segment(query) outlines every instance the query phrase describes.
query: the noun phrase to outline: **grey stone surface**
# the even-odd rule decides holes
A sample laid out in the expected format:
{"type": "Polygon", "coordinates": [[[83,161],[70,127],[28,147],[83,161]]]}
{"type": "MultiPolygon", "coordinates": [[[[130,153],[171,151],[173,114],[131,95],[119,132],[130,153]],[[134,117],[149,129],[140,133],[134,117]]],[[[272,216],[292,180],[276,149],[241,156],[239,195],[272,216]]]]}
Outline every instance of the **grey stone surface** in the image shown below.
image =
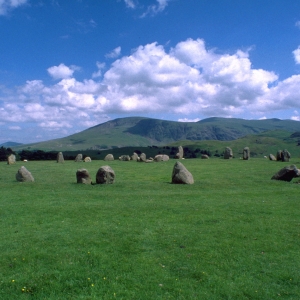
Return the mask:
{"type": "Polygon", "coordinates": [[[34,179],[31,173],[23,166],[18,170],[18,172],[16,174],[16,180],[20,182],[34,182],[34,179]]]}
{"type": "Polygon", "coordinates": [[[276,156],[276,160],[278,161],[282,161],[282,150],[278,150],[276,156]]]}
{"type": "Polygon", "coordinates": [[[278,180],[286,181],[290,182],[293,178],[298,177],[300,176],[300,171],[295,165],[291,165],[285,167],[280,170],[275,174],[273,176],[271,179],[278,180]]]}
{"type": "Polygon", "coordinates": [[[76,159],[75,157],[75,162],[82,162],[83,157],[82,154],[77,154],[76,159]]]}
{"type": "Polygon", "coordinates": [[[193,184],[194,182],[193,176],[192,175],[181,162],[177,161],[174,166],[173,168],[172,177],[172,183],[177,184],[193,184]]]}
{"type": "Polygon", "coordinates": [[[130,156],[128,155],[121,155],[119,158],[120,161],[130,161],[130,156]]]}
{"type": "Polygon", "coordinates": [[[131,160],[136,161],[138,161],[138,157],[139,158],[137,153],[134,152],[131,157],[131,160]]]}
{"type": "Polygon", "coordinates": [[[104,159],[104,161],[114,161],[114,157],[113,154],[107,154],[104,159]]]}
{"type": "Polygon", "coordinates": [[[243,160],[249,160],[250,158],[250,151],[249,147],[245,147],[243,150],[243,160]]]}
{"type": "Polygon", "coordinates": [[[64,163],[64,157],[62,152],[59,152],[57,155],[57,163],[64,163]]]}
{"type": "Polygon", "coordinates": [[[138,161],[142,162],[146,162],[147,158],[146,159],[146,154],[145,153],[141,153],[140,158],[140,160],[138,161]]]}
{"type": "Polygon", "coordinates": [[[84,162],[91,162],[92,161],[90,157],[85,157],[84,162]]]}
{"type": "Polygon", "coordinates": [[[78,183],[87,184],[91,184],[92,182],[90,175],[87,169],[78,169],[76,173],[77,184],[78,183]]]}
{"type": "Polygon", "coordinates": [[[182,159],[184,155],[183,147],[181,146],[179,146],[178,149],[178,151],[175,157],[175,158],[180,159],[182,159]]]}
{"type": "Polygon", "coordinates": [[[115,180],[115,173],[113,169],[109,166],[102,166],[98,171],[96,175],[96,183],[99,184],[113,184],[115,180]]]}
{"type": "Polygon", "coordinates": [[[7,158],[7,164],[11,165],[16,163],[16,156],[14,154],[10,154],[7,158]]]}
{"type": "Polygon", "coordinates": [[[154,159],[155,162],[167,161],[169,160],[169,156],[165,154],[159,154],[155,156],[154,159]]]}
{"type": "Polygon", "coordinates": [[[232,159],[233,157],[233,153],[231,148],[230,147],[226,147],[224,153],[224,159],[232,159]]]}
{"type": "Polygon", "coordinates": [[[209,156],[205,154],[202,154],[201,157],[201,159],[209,159],[209,156]]]}
{"type": "Polygon", "coordinates": [[[269,160],[274,161],[276,161],[277,160],[275,156],[273,154],[269,154],[269,160]]]}
{"type": "Polygon", "coordinates": [[[284,162],[289,162],[289,161],[291,157],[291,156],[288,150],[286,149],[282,151],[282,155],[281,160],[284,162]]]}

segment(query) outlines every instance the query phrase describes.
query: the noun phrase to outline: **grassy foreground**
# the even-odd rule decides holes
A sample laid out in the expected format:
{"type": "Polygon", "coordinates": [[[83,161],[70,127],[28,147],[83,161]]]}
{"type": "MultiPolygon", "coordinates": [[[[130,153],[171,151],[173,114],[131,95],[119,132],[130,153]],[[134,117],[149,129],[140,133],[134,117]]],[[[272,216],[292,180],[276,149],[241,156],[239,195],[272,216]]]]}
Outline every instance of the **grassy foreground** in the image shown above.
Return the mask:
{"type": "MultiPolygon", "coordinates": [[[[102,160],[89,163],[78,163],[68,161],[63,164],[52,162],[19,162],[15,165],[0,164],[0,214],[1,218],[0,245],[0,299],[300,299],[300,212],[300,185],[297,179],[290,183],[270,180],[272,175],[287,164],[263,159],[252,159],[248,161],[215,159],[206,160],[193,159],[182,162],[194,176],[195,185],[170,185],[172,170],[175,160],[160,163],[112,162],[107,163],[116,171],[116,183],[112,185],[76,185],[76,170],[83,167],[88,169],[93,179],[99,167],[108,164],[102,160]],[[35,178],[35,183],[18,183],[15,179],[16,172],[23,163],[35,178]]],[[[295,158],[290,162],[300,167],[300,159],[295,158]]]]}

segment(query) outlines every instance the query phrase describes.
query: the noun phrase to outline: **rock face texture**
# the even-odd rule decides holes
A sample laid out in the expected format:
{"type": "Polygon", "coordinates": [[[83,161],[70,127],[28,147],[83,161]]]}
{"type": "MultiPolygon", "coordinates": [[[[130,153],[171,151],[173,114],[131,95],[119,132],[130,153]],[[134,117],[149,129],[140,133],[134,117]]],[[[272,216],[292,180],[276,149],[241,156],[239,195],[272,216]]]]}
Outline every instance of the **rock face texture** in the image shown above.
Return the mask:
{"type": "Polygon", "coordinates": [[[286,149],[282,151],[282,155],[281,160],[284,162],[289,162],[289,161],[291,157],[291,156],[287,149],[286,149]]]}
{"type": "Polygon", "coordinates": [[[16,156],[14,154],[10,154],[7,158],[7,164],[10,165],[17,163],[16,162],[16,156]]]}
{"type": "Polygon", "coordinates": [[[178,151],[175,157],[175,158],[180,159],[182,159],[184,155],[183,148],[184,147],[180,146],[178,147],[178,151]]]}
{"type": "Polygon", "coordinates": [[[141,153],[140,156],[140,160],[138,161],[142,162],[146,162],[147,158],[146,159],[146,154],[145,153],[141,153]]]}
{"type": "Polygon", "coordinates": [[[177,184],[193,184],[194,182],[193,176],[192,175],[185,167],[182,163],[177,161],[174,166],[173,168],[172,177],[172,183],[177,184]]]}
{"type": "Polygon", "coordinates": [[[91,162],[92,161],[90,157],[86,157],[84,160],[84,162],[91,162]]]}
{"type": "Polygon", "coordinates": [[[114,156],[111,154],[107,154],[104,159],[104,161],[114,161],[114,156]]]}
{"type": "Polygon", "coordinates": [[[62,152],[59,152],[57,155],[57,163],[64,163],[64,157],[62,152]]]}
{"type": "Polygon", "coordinates": [[[278,171],[271,179],[278,180],[286,181],[290,182],[293,178],[298,177],[300,177],[300,170],[294,165],[289,165],[291,166],[287,166],[278,171]]]}
{"type": "Polygon", "coordinates": [[[154,159],[155,162],[167,161],[169,160],[169,156],[165,154],[159,154],[155,156],[154,159]]]}
{"type": "Polygon", "coordinates": [[[115,180],[115,173],[113,169],[109,166],[102,166],[98,171],[96,175],[96,183],[99,184],[113,184],[115,180]]]}
{"type": "Polygon", "coordinates": [[[232,159],[233,157],[233,153],[231,148],[230,147],[226,147],[224,153],[224,159],[232,159]]]}
{"type": "Polygon", "coordinates": [[[272,154],[269,154],[269,160],[274,161],[276,161],[276,157],[272,154]]]}
{"type": "Polygon", "coordinates": [[[243,160],[249,160],[250,158],[250,151],[249,147],[245,147],[243,150],[243,160]]]}
{"type": "Polygon", "coordinates": [[[34,182],[34,179],[31,173],[23,166],[18,170],[18,171],[16,175],[16,180],[20,182],[34,182]]]}
{"type": "Polygon", "coordinates": [[[75,157],[75,162],[82,162],[83,157],[82,154],[77,154],[76,159],[75,157]]]}
{"type": "Polygon", "coordinates": [[[276,160],[278,161],[282,161],[282,150],[278,150],[276,156],[276,160]]]}
{"type": "Polygon", "coordinates": [[[121,155],[119,158],[120,161],[130,161],[130,156],[128,155],[121,155]]]}
{"type": "Polygon", "coordinates": [[[139,158],[137,153],[134,152],[131,157],[131,160],[136,161],[138,161],[139,158]]]}
{"type": "Polygon", "coordinates": [[[76,173],[76,175],[77,183],[86,184],[91,184],[92,182],[90,175],[88,171],[89,170],[83,169],[78,169],[76,173]]]}

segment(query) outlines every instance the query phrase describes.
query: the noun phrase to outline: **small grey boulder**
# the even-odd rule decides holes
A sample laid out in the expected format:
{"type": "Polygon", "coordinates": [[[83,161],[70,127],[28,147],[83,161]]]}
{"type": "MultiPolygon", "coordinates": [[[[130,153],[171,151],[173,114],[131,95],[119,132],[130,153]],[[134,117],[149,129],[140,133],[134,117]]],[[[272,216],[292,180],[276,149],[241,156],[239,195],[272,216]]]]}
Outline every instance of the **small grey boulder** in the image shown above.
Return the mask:
{"type": "Polygon", "coordinates": [[[77,154],[76,159],[75,157],[75,162],[82,162],[83,157],[82,154],[77,154]]]}
{"type": "Polygon", "coordinates": [[[169,156],[165,154],[159,154],[154,157],[154,161],[159,162],[163,161],[167,161],[169,160],[169,156]]]}
{"type": "Polygon", "coordinates": [[[114,156],[111,154],[107,154],[104,159],[104,161],[114,161],[114,156]]]}
{"type": "Polygon", "coordinates": [[[10,164],[15,164],[16,162],[16,156],[14,154],[10,154],[7,158],[7,164],[12,165],[10,164]]]}
{"type": "Polygon", "coordinates": [[[119,158],[120,161],[130,161],[130,156],[128,155],[121,155],[119,158]]]}
{"type": "Polygon", "coordinates": [[[202,154],[201,157],[201,159],[209,159],[209,156],[206,154],[202,154]]]}
{"type": "Polygon", "coordinates": [[[113,169],[109,166],[102,166],[98,171],[96,175],[96,183],[99,184],[113,184],[115,180],[115,173],[113,169]]]}
{"type": "Polygon", "coordinates": [[[92,182],[90,175],[88,171],[89,170],[83,169],[78,169],[76,173],[77,184],[78,183],[87,184],[91,184],[92,182]]]}
{"type": "Polygon", "coordinates": [[[276,157],[272,154],[269,154],[269,160],[274,161],[276,161],[276,157]]]}
{"type": "Polygon", "coordinates": [[[18,170],[18,172],[16,174],[16,180],[20,182],[34,182],[34,179],[31,173],[23,166],[18,170]]]}
{"type": "Polygon", "coordinates": [[[193,184],[194,182],[193,176],[192,175],[186,168],[182,163],[177,161],[174,166],[173,168],[172,177],[172,183],[177,184],[193,184]]]}

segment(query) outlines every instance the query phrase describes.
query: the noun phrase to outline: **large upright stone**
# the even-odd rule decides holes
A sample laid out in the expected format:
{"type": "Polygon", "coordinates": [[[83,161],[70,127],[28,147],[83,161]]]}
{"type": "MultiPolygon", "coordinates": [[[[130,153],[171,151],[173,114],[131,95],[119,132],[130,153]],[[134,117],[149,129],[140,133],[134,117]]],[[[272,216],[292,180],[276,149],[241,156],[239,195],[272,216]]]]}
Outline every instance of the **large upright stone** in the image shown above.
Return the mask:
{"type": "Polygon", "coordinates": [[[83,169],[78,169],[76,173],[77,184],[78,183],[87,184],[91,184],[92,182],[90,175],[88,171],[89,170],[83,169]]]}
{"type": "Polygon", "coordinates": [[[282,150],[278,150],[276,156],[276,160],[278,161],[282,161],[282,150]]]}
{"type": "Polygon", "coordinates": [[[289,165],[291,166],[287,166],[278,171],[271,179],[286,181],[290,182],[294,177],[300,177],[300,170],[294,165],[289,165]]]}
{"type": "Polygon", "coordinates": [[[142,162],[146,162],[147,158],[146,159],[146,154],[145,153],[141,153],[140,156],[140,160],[138,161],[142,162]]]}
{"type": "Polygon", "coordinates": [[[172,183],[179,184],[193,184],[194,182],[193,176],[192,175],[185,167],[181,162],[177,161],[174,166],[173,168],[172,177],[172,183]]]}
{"type": "Polygon", "coordinates": [[[57,163],[64,163],[64,157],[62,152],[59,152],[57,155],[57,163]]]}
{"type": "Polygon", "coordinates": [[[163,161],[167,161],[169,160],[169,156],[165,154],[159,154],[154,157],[154,161],[159,162],[163,161]]]}
{"type": "Polygon", "coordinates": [[[180,146],[178,147],[178,151],[175,157],[175,158],[180,159],[182,159],[184,155],[183,148],[184,147],[180,146]]]}
{"type": "Polygon", "coordinates": [[[291,156],[288,150],[286,149],[282,151],[281,161],[282,160],[284,162],[289,162],[291,156]]]}
{"type": "Polygon", "coordinates": [[[115,180],[115,173],[113,169],[109,166],[102,166],[98,171],[96,175],[96,183],[99,184],[113,184],[115,180]]]}
{"type": "Polygon", "coordinates": [[[16,174],[16,180],[20,182],[34,182],[34,179],[31,173],[23,166],[18,170],[18,172],[16,174]]]}
{"type": "Polygon", "coordinates": [[[111,154],[107,154],[104,159],[104,161],[114,161],[114,156],[111,154]]]}
{"type": "Polygon", "coordinates": [[[7,158],[7,164],[11,165],[16,163],[16,156],[14,154],[10,154],[7,158]]]}
{"type": "Polygon", "coordinates": [[[226,147],[224,153],[224,159],[232,159],[233,157],[233,153],[231,148],[230,147],[226,147]]]}
{"type": "Polygon", "coordinates": [[[250,151],[249,147],[245,147],[243,150],[243,160],[249,160],[250,158],[250,151]]]}
{"type": "Polygon", "coordinates": [[[139,158],[137,153],[135,152],[134,152],[131,157],[131,160],[136,161],[138,161],[139,158]]]}
{"type": "Polygon", "coordinates": [[[75,162],[82,162],[83,157],[82,154],[77,154],[76,159],[75,157],[75,162]]]}
{"type": "Polygon", "coordinates": [[[272,154],[269,154],[269,160],[274,161],[276,161],[276,157],[272,154]]]}

